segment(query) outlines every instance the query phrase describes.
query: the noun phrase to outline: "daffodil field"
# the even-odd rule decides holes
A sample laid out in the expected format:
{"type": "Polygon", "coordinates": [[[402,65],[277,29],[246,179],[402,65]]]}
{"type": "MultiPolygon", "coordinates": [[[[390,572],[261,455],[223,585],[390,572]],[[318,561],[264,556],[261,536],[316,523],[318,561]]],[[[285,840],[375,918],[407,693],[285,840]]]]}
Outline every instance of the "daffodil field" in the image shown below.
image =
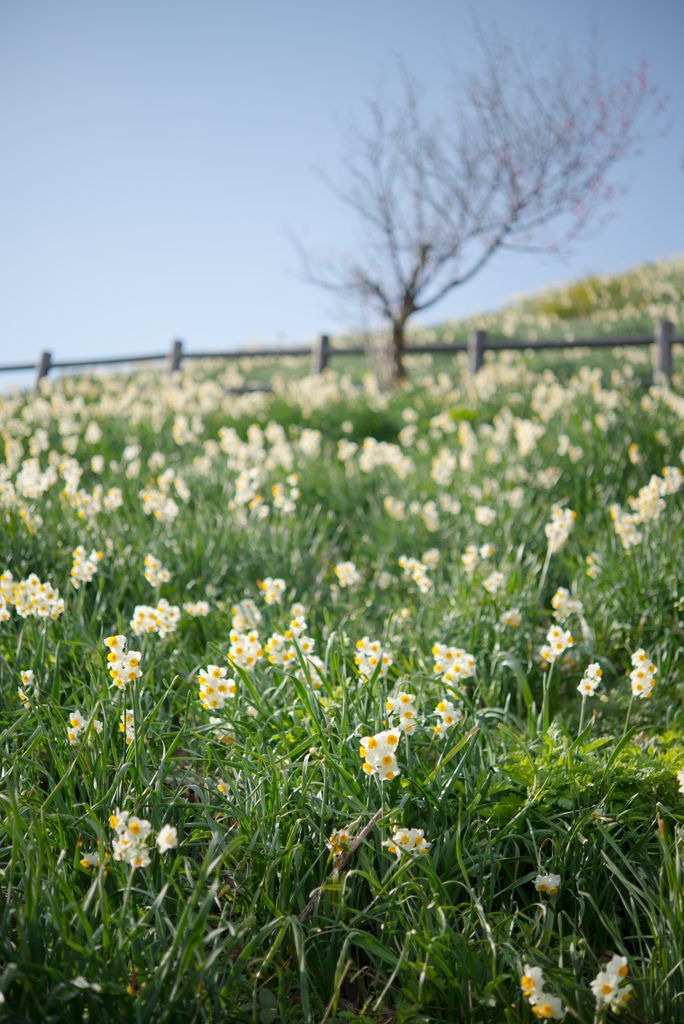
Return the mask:
{"type": "Polygon", "coordinates": [[[652,387],[647,349],[630,348],[543,365],[523,356],[493,358],[471,379],[456,360],[443,370],[414,355],[411,380],[388,394],[343,372],[274,382],[273,394],[231,394],[236,371],[220,363],[193,363],[169,378],[150,368],[131,374],[55,378],[34,392],[1,397],[0,703],[0,994],[0,1019],[15,1022],[387,1022],[670,1021],[684,1020],[684,535],[683,518],[684,378],[652,387]]]}

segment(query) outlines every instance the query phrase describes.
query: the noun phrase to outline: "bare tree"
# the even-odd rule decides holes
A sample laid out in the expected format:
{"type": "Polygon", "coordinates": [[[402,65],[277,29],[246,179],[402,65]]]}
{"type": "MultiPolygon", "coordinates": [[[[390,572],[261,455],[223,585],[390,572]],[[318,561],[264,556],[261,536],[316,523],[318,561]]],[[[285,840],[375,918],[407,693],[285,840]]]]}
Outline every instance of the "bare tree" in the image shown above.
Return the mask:
{"type": "Polygon", "coordinates": [[[567,57],[550,72],[538,74],[522,54],[501,43],[494,48],[483,45],[483,67],[460,83],[455,96],[455,114],[451,124],[424,117],[421,107],[421,90],[402,69],[403,99],[393,106],[381,100],[366,101],[370,122],[363,128],[353,125],[348,131],[349,148],[339,180],[325,179],[336,195],[356,216],[361,231],[356,254],[319,258],[298,245],[306,279],[374,311],[391,331],[395,376],[404,377],[405,326],[410,317],[437,304],[451,290],[473,278],[499,250],[507,249],[558,252],[593,224],[617,191],[610,178],[613,167],[635,152],[662,112],[663,101],[647,83],[643,64],[630,79],[608,87],[602,82],[597,59],[586,61],[582,72],[567,57]]]}

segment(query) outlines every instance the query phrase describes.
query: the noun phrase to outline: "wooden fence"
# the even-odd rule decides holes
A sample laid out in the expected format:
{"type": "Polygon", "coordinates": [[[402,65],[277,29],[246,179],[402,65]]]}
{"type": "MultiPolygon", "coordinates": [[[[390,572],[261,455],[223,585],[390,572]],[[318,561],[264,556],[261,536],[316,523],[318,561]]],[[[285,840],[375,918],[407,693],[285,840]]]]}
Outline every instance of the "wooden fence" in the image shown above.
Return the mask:
{"type": "MultiPolygon", "coordinates": [[[[653,336],[636,336],[566,340],[548,340],[526,341],[489,338],[485,331],[473,331],[467,342],[447,344],[430,344],[406,347],[406,354],[447,354],[467,351],[469,373],[474,374],[483,366],[484,352],[510,350],[527,351],[582,348],[608,348],[641,345],[654,345],[654,381],[659,382],[667,379],[672,373],[672,344],[684,342],[684,336],[674,336],[672,322],[660,320],[656,323],[653,336]]],[[[40,379],[47,376],[50,370],[145,362],[165,359],[167,373],[174,373],[184,360],[209,358],[236,359],[247,357],[276,357],[309,356],[311,375],[322,373],[333,357],[367,354],[364,345],[341,348],[331,345],[328,335],[323,335],[311,346],[300,346],[286,349],[278,348],[267,349],[200,352],[186,352],[180,340],[175,340],[167,353],[96,359],[53,361],[50,351],[43,352],[35,364],[19,364],[0,366],[0,372],[36,370],[36,387],[40,379]]],[[[269,386],[263,385],[258,388],[233,389],[238,391],[271,390],[269,386]]]]}

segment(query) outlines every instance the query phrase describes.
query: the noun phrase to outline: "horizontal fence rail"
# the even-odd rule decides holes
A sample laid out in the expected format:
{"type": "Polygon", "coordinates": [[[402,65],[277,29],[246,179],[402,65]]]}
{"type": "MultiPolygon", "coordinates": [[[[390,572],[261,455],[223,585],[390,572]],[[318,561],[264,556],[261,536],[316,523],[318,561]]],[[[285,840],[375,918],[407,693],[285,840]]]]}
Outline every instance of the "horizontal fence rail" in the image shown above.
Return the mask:
{"type": "MultiPolygon", "coordinates": [[[[672,322],[659,319],[652,336],[635,336],[565,340],[545,339],[530,341],[507,339],[490,339],[484,330],[473,331],[466,342],[428,344],[417,346],[406,346],[405,354],[444,354],[467,352],[469,373],[474,374],[482,367],[485,351],[526,351],[589,348],[608,348],[643,345],[654,345],[654,378],[657,383],[668,378],[672,372],[672,344],[684,342],[684,336],[674,336],[672,322]]],[[[332,357],[367,355],[366,346],[351,346],[340,348],[331,345],[329,336],[321,335],[312,346],[301,346],[284,349],[273,349],[190,352],[184,350],[182,341],[176,339],[167,353],[75,360],[53,361],[50,351],[44,351],[36,363],[0,366],[0,372],[18,372],[36,370],[36,386],[51,370],[106,365],[117,365],[165,360],[167,373],[171,374],[180,368],[181,362],[190,359],[234,359],[258,357],[278,358],[309,355],[311,375],[323,373],[332,357]]],[[[262,390],[270,390],[270,386],[261,386],[230,389],[240,393],[262,390]]]]}

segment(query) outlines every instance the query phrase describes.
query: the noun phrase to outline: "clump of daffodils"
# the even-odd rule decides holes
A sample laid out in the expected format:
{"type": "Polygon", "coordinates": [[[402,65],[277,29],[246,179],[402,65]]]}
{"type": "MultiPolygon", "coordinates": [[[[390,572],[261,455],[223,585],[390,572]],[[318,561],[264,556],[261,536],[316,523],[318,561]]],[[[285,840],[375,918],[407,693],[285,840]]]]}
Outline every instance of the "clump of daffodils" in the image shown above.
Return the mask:
{"type": "Polygon", "coordinates": [[[473,573],[479,560],[477,545],[467,545],[465,552],[461,557],[462,562],[466,572],[469,574],[473,573]]]}
{"type": "Polygon", "coordinates": [[[576,515],[575,511],[555,505],[552,509],[551,521],[545,525],[545,533],[548,543],[548,548],[550,553],[556,553],[562,550],[565,545],[574,526],[576,515]]]}
{"type": "Polygon", "coordinates": [[[70,574],[72,584],[76,589],[80,588],[81,584],[90,582],[98,569],[103,556],[101,551],[93,549],[87,557],[84,545],[80,545],[73,552],[73,562],[70,574]]]}
{"type": "Polygon", "coordinates": [[[144,559],[143,572],[145,579],[154,587],[158,587],[165,583],[169,582],[172,576],[171,572],[163,566],[160,560],[151,554],[147,554],[144,559]]]}
{"type": "Polygon", "coordinates": [[[568,589],[560,586],[551,600],[551,605],[554,610],[553,614],[556,621],[562,624],[572,614],[577,614],[581,615],[583,611],[583,602],[577,598],[572,598],[568,589]]]}
{"type": "Polygon", "coordinates": [[[339,562],[335,567],[334,571],[338,579],[339,586],[342,588],[352,587],[359,583],[362,579],[361,575],[358,571],[353,561],[339,562]]]}
{"type": "Polygon", "coordinates": [[[264,599],[267,604],[280,604],[286,592],[286,585],[284,579],[267,577],[262,581],[257,581],[259,588],[262,590],[264,599]]]}
{"type": "Polygon", "coordinates": [[[644,523],[657,520],[665,509],[667,504],[662,496],[667,493],[667,482],[656,475],[652,475],[648,485],[640,488],[637,497],[628,497],[628,503],[637,517],[636,521],[644,523]]]}
{"type": "Polygon", "coordinates": [[[431,648],[434,659],[433,669],[436,674],[440,674],[443,682],[452,686],[473,676],[475,671],[475,660],[473,655],[460,648],[452,647],[437,643],[431,648]]]}
{"type": "Polygon", "coordinates": [[[18,696],[22,703],[25,709],[30,708],[32,700],[37,700],[39,693],[39,685],[32,670],[27,670],[20,673],[21,683],[18,687],[18,696]],[[31,687],[33,692],[28,692],[31,687]]]}
{"type": "Polygon", "coordinates": [[[356,443],[343,438],[337,442],[338,454],[338,460],[346,464],[346,476],[353,476],[353,470],[351,460],[359,447],[356,443]]]}
{"type": "Polygon", "coordinates": [[[496,511],[490,507],[485,505],[479,505],[475,507],[474,514],[474,518],[479,525],[487,526],[492,524],[496,519],[496,511]]]}
{"type": "Polygon", "coordinates": [[[434,713],[442,720],[433,727],[434,734],[441,739],[461,718],[461,708],[449,701],[440,701],[437,706],[434,713]]]}
{"type": "Polygon", "coordinates": [[[561,876],[556,874],[544,874],[540,873],[536,876],[535,883],[535,887],[538,892],[547,894],[553,896],[557,894],[561,883],[561,876]]]}
{"type": "Polygon", "coordinates": [[[396,751],[400,736],[400,731],[396,729],[381,732],[372,736],[365,736],[360,739],[360,755],[364,761],[362,768],[367,775],[376,774],[380,781],[390,781],[401,773],[396,760],[396,751]]]}
{"type": "Polygon", "coordinates": [[[209,664],[207,669],[200,669],[199,673],[200,683],[199,689],[200,693],[200,699],[204,707],[208,710],[222,709],[225,705],[226,701],[234,698],[237,691],[237,684],[235,679],[227,678],[227,668],[209,664]]]}
{"type": "Polygon", "coordinates": [[[235,490],[234,497],[228,502],[228,508],[232,511],[237,522],[243,525],[247,522],[247,508],[252,512],[253,516],[259,519],[267,518],[270,513],[270,507],[263,502],[260,487],[263,480],[263,473],[260,467],[253,466],[241,470],[235,480],[235,490]]]}
{"type": "Polygon", "coordinates": [[[403,855],[410,855],[414,856],[427,854],[430,843],[425,841],[424,836],[424,830],[420,829],[408,829],[402,828],[395,829],[391,840],[386,840],[381,844],[387,848],[389,853],[395,854],[398,859],[403,855]]]}
{"type": "Polygon", "coordinates": [[[410,733],[415,730],[417,723],[417,719],[413,705],[415,701],[415,696],[402,691],[393,697],[389,697],[386,702],[386,709],[391,715],[398,716],[398,728],[405,732],[410,733]]]}
{"type": "MultiPolygon", "coordinates": [[[[117,808],[110,816],[110,826],[117,834],[112,844],[114,860],[123,861],[133,867],[146,867],[151,863],[151,859],[147,842],[152,830],[151,823],[145,819],[141,819],[117,808]]],[[[178,845],[177,829],[166,824],[158,833],[155,840],[160,853],[164,853],[178,845]]]]}
{"type": "Polygon", "coordinates": [[[636,526],[640,521],[636,514],[628,513],[624,512],[619,505],[613,504],[610,508],[610,514],[614,524],[615,531],[619,538],[625,550],[629,550],[631,547],[639,545],[643,538],[643,534],[637,530],[636,526]]]}
{"type": "Polygon", "coordinates": [[[427,574],[430,566],[423,560],[402,555],[397,562],[403,570],[404,577],[409,578],[416,583],[421,593],[428,593],[434,584],[427,574]]]}
{"type": "Polygon", "coordinates": [[[595,554],[590,554],[586,556],[585,563],[587,567],[585,571],[587,576],[591,579],[597,579],[602,570],[597,557],[595,554]]]}
{"type": "Polygon", "coordinates": [[[502,627],[517,628],[521,622],[521,614],[519,608],[515,607],[503,612],[500,616],[499,622],[502,627]]]}
{"type": "Polygon", "coordinates": [[[640,648],[632,655],[632,660],[633,669],[630,675],[633,696],[638,697],[642,699],[650,697],[655,684],[655,676],[658,671],[657,667],[653,664],[644,650],[640,648]]]}
{"type": "Polygon", "coordinates": [[[666,466],[663,470],[662,476],[664,483],[661,493],[668,494],[672,494],[678,492],[680,488],[684,485],[684,475],[678,467],[672,466],[666,466]]]}
{"type": "Polygon", "coordinates": [[[624,981],[629,972],[627,958],[614,955],[610,961],[589,985],[596,999],[596,1005],[599,1012],[609,1006],[612,1011],[616,1013],[625,1008],[633,990],[633,986],[624,981]]]}
{"type": "Polygon", "coordinates": [[[253,668],[264,655],[257,629],[244,633],[232,629],[230,634],[231,646],[228,652],[228,658],[233,664],[243,668],[253,668]]]}
{"type": "Polygon", "coordinates": [[[406,509],[405,501],[398,499],[391,495],[387,495],[383,501],[383,506],[386,512],[394,519],[400,521],[404,520],[406,518],[405,507],[406,509]]]}
{"type": "Polygon", "coordinates": [[[302,682],[308,682],[306,669],[308,669],[308,676],[314,689],[321,689],[325,670],[324,662],[313,653],[315,642],[311,637],[305,635],[307,628],[305,618],[306,610],[303,604],[295,601],[291,606],[290,613],[292,620],[284,635],[286,640],[292,641],[293,649],[296,638],[296,644],[299,649],[299,664],[295,669],[295,677],[302,682]]]}
{"type": "Polygon", "coordinates": [[[496,596],[497,592],[504,583],[505,577],[501,571],[495,570],[483,581],[483,586],[492,596],[496,596]]]}
{"type": "Polygon", "coordinates": [[[107,650],[108,671],[114,685],[120,689],[124,688],[142,675],[140,665],[142,654],[138,651],[130,651],[126,653],[125,649],[127,641],[126,637],[122,635],[115,635],[105,638],[104,645],[107,650]]]}
{"type": "Polygon", "coordinates": [[[183,604],[183,610],[192,617],[205,617],[209,614],[210,608],[209,603],[205,601],[199,601],[195,602],[187,602],[183,604]]]}
{"type": "Polygon", "coordinates": [[[629,497],[628,502],[632,510],[632,513],[624,512],[619,504],[613,504],[610,509],[615,530],[625,550],[642,543],[643,535],[636,527],[640,524],[657,521],[667,506],[663,496],[678,492],[684,481],[684,477],[679,467],[668,467],[663,470],[662,478],[653,474],[648,484],[639,490],[637,497],[629,497]]]}
{"type": "Polygon", "coordinates": [[[276,632],[267,640],[265,646],[270,663],[279,667],[298,667],[299,663],[297,647],[304,658],[312,660],[315,643],[314,639],[306,635],[307,624],[301,616],[293,619],[283,634],[276,632]]]}
{"type": "Polygon", "coordinates": [[[134,715],[132,710],[125,710],[120,717],[119,729],[122,734],[124,734],[126,745],[130,745],[135,739],[134,715]]]}
{"type": "Polygon", "coordinates": [[[167,599],[162,598],[155,607],[140,605],[135,607],[133,616],[130,622],[130,626],[135,635],[141,635],[146,633],[157,634],[162,639],[175,630],[180,620],[180,610],[178,606],[170,605],[167,599]]]}
{"type": "Polygon", "coordinates": [[[547,633],[547,645],[542,646],[540,650],[540,655],[543,667],[547,664],[551,664],[573,645],[573,637],[570,633],[559,626],[552,626],[547,633]]]}
{"type": "MultiPolygon", "coordinates": [[[[458,464],[456,457],[448,448],[442,447],[439,451],[437,457],[433,458],[431,465],[430,476],[439,486],[446,487],[450,484],[454,473],[458,464]]],[[[404,427],[402,433],[405,434],[410,431],[415,435],[416,427],[404,427]]]]}
{"type": "Polygon", "coordinates": [[[297,474],[293,473],[286,476],[286,485],[281,482],[275,483],[272,487],[273,507],[278,510],[283,514],[290,514],[296,510],[296,501],[300,496],[300,491],[298,487],[298,478],[297,474]]]}
{"type": "Polygon", "coordinates": [[[601,682],[602,676],[602,670],[599,663],[593,663],[588,666],[580,683],[577,688],[583,697],[593,696],[601,682]]]}
{"type": "Polygon", "coordinates": [[[190,497],[186,486],[180,477],[177,481],[173,470],[167,469],[154,481],[140,491],[138,496],[143,501],[143,512],[147,515],[153,514],[159,520],[163,522],[169,522],[176,518],[180,508],[169,493],[172,484],[175,484],[176,493],[185,501],[190,497]]]}
{"type": "MultiPolygon", "coordinates": [[[[70,714],[69,721],[67,728],[67,739],[71,745],[75,745],[78,741],[79,736],[87,727],[89,723],[83,717],[77,708],[75,711],[70,714]]],[[[93,729],[98,734],[102,732],[102,722],[98,720],[93,720],[93,729]]]]}
{"type": "Polygon", "coordinates": [[[440,558],[440,552],[438,548],[431,548],[426,550],[421,557],[421,562],[430,569],[434,569],[438,566],[440,558]]]}
{"type": "Polygon", "coordinates": [[[349,848],[354,837],[349,828],[343,828],[341,829],[334,829],[327,840],[326,845],[333,855],[334,858],[339,858],[349,851],[349,848]]]}
{"type": "Polygon", "coordinates": [[[365,680],[370,678],[378,670],[378,678],[386,677],[393,662],[393,659],[390,652],[382,647],[380,641],[365,636],[356,642],[356,649],[355,662],[359,669],[360,674],[365,680]]]}
{"type": "Polygon", "coordinates": [[[536,1017],[543,1019],[562,1019],[563,1015],[562,1000],[544,991],[545,980],[541,968],[525,964],[523,974],[521,978],[521,986],[523,994],[528,1000],[536,1017]]]}
{"type": "Polygon", "coordinates": [[[50,618],[55,619],[64,612],[64,600],[59,597],[59,591],[47,583],[42,583],[36,574],[32,573],[25,579],[15,584],[11,571],[5,571],[0,578],[0,593],[3,599],[3,606],[5,614],[1,617],[5,620],[9,617],[7,606],[13,605],[18,615],[23,618],[34,617],[46,619],[50,618]]]}
{"type": "Polygon", "coordinates": [[[259,625],[262,620],[262,615],[254,601],[249,598],[245,598],[232,607],[232,629],[238,632],[243,633],[259,625]]]}
{"type": "Polygon", "coordinates": [[[413,460],[402,452],[401,448],[397,445],[383,441],[379,441],[371,437],[366,437],[363,442],[361,453],[358,460],[359,468],[363,473],[370,473],[373,469],[385,465],[391,467],[401,481],[415,469],[413,460]]]}

